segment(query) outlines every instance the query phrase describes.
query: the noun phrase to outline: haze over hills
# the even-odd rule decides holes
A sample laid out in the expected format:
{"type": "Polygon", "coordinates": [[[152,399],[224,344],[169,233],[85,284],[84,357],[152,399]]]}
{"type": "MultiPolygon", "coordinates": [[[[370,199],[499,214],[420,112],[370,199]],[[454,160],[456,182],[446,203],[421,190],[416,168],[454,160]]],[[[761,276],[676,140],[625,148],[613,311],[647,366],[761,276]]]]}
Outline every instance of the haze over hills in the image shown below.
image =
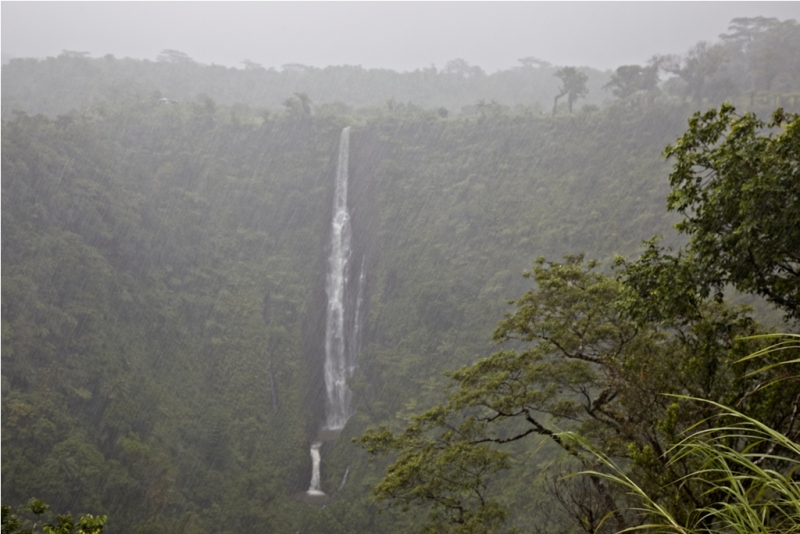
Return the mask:
{"type": "Polygon", "coordinates": [[[655,54],[681,53],[699,41],[715,42],[734,18],[773,17],[783,20],[800,18],[800,9],[793,2],[741,2],[643,3],[583,2],[555,3],[476,2],[382,3],[311,2],[226,5],[222,3],[11,3],[3,5],[2,50],[16,57],[54,58],[64,50],[84,51],[94,58],[113,53],[115,57],[154,60],[163,49],[181,50],[201,64],[243,68],[246,60],[271,68],[293,63],[321,68],[346,65],[409,72],[435,66],[440,69],[451,59],[461,58],[490,74],[518,66],[518,58],[534,56],[555,64],[611,70],[625,64],[643,64],[655,54]]]}
{"type": "MultiPolygon", "coordinates": [[[[155,61],[67,52],[46,59],[14,58],[2,66],[2,444],[3,504],[22,504],[35,495],[59,511],[108,514],[112,532],[408,532],[425,526],[427,507],[415,514],[376,504],[370,496],[393,457],[373,459],[350,441],[377,426],[400,431],[412,416],[446,400],[446,373],[481,361],[497,349],[492,339],[496,324],[533,285],[521,275],[542,255],[555,263],[571,253],[601,260],[600,273],[609,274],[615,255],[637,258],[643,240],[660,233],[673,247],[687,243],[671,229],[680,215],[665,208],[671,165],[661,152],[685,131],[692,113],[730,102],[765,119],[779,106],[787,113],[800,112],[800,29],[796,22],[762,18],[734,21],[721,39],[613,70],[554,65],[532,58],[490,73],[463,60],[406,72],[378,68],[285,66],[280,71],[252,63],[241,69],[202,64],[179,50],[163,50],[155,61]],[[331,411],[331,390],[347,400],[331,411]],[[331,345],[340,345],[342,358],[331,360],[331,345]]],[[[757,330],[752,321],[708,303],[712,320],[668,324],[642,343],[662,357],[635,371],[650,379],[696,380],[685,387],[720,395],[753,386],[723,359],[744,350],[731,336],[757,330]],[[673,335],[684,327],[687,339],[701,336],[704,360],[663,356],[690,352],[673,335]]],[[[563,453],[545,433],[543,439],[513,441],[509,466],[485,479],[488,493],[509,510],[505,527],[560,533],[581,527],[545,468],[563,453]]],[[[587,434],[633,465],[630,474],[649,484],[661,473],[643,448],[635,456],[600,417],[587,434]]],[[[594,376],[592,367],[553,370],[552,398],[595,394],[603,388],[575,387],[572,375],[594,376]]],[[[753,413],[792,413],[783,400],[750,393],[753,413]]],[[[660,423],[647,430],[662,445],[670,429],[660,423]]],[[[437,517],[442,531],[458,531],[446,514],[437,517]]],[[[597,297],[615,284],[603,279],[597,297]]],[[[782,313],[765,306],[761,318],[782,313]]]]}

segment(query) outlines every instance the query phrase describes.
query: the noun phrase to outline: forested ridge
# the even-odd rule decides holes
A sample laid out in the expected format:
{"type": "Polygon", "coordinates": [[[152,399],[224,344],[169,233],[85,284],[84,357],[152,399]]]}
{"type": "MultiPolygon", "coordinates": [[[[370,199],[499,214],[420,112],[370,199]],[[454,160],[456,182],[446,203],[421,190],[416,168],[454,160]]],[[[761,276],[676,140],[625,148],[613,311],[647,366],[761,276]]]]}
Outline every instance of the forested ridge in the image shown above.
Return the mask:
{"type": "MultiPolygon", "coordinates": [[[[3,67],[2,188],[2,503],[18,505],[35,496],[64,511],[108,514],[108,532],[404,532],[424,527],[427,514],[385,509],[369,495],[394,458],[375,459],[349,441],[381,426],[399,437],[410,417],[443,402],[452,416],[472,400],[458,396],[492,351],[495,323],[509,313],[495,336],[527,355],[517,319],[528,303],[559,302],[574,283],[598,288],[594,298],[625,295],[632,310],[660,323],[644,329],[636,317],[611,321],[623,340],[630,329],[647,330],[654,360],[633,359],[629,372],[653,371],[653,379],[619,397],[632,406],[657,388],[691,377],[693,394],[742,391],[754,385],[749,371],[720,364],[757,346],[732,341],[738,336],[764,332],[745,312],[715,303],[699,304],[718,286],[697,276],[699,315],[633,306],[638,301],[615,285],[611,264],[627,266],[631,285],[647,296],[664,289],[651,283],[673,260],[663,245],[685,246],[688,238],[671,230],[681,214],[665,210],[672,164],[661,153],[685,131],[692,112],[729,101],[766,119],[777,106],[797,112],[800,74],[788,44],[798,36],[796,23],[740,22],[720,44],[697,46],[683,57],[656,57],[650,67],[674,77],[653,87],[642,82],[647,66],[602,73],[588,69],[588,99],[579,99],[571,113],[555,97],[570,90],[563,69],[530,60],[517,70],[488,75],[456,61],[442,71],[397,74],[352,68],[266,70],[253,64],[242,70],[198,65],[174,51],[155,63],[67,54],[43,61],[18,59],[3,67]],[[322,406],[319,355],[309,340],[320,334],[318,322],[339,132],[352,127],[350,198],[355,245],[366,259],[368,314],[358,370],[351,381],[356,412],[338,440],[323,447],[322,486],[332,498],[326,507],[312,507],[294,497],[309,487],[309,445],[317,430],[322,406]],[[554,294],[518,298],[532,287],[523,274],[539,256],[530,277],[554,294]],[[645,250],[645,263],[635,264],[642,242],[656,233],[666,240],[645,250]],[[704,355],[683,365],[677,357],[695,349],[704,355]],[[577,255],[581,253],[602,263],[592,271],[577,255]],[[685,332],[685,340],[661,342],[674,331],[685,332]]],[[[555,506],[570,497],[546,468],[564,453],[543,433],[544,439],[509,443],[511,471],[489,476],[500,505],[510,509],[503,527],[490,506],[475,515],[488,530],[513,526],[525,531],[556,532],[598,527],[599,516],[585,524],[555,506]]],[[[647,469],[659,464],[647,448],[633,449],[633,432],[609,441],[603,452],[636,461],[642,481],[659,487],[647,469]]],[[[793,399],[769,392],[749,395],[753,415],[789,417],[793,399]]],[[[548,424],[576,419],[568,397],[562,405],[538,405],[548,424]]],[[[600,392],[567,372],[551,362],[542,375],[568,381],[567,390],[600,392]]],[[[660,431],[675,436],[687,425],[664,400],[660,431]]],[[[436,531],[462,528],[446,514],[434,516],[436,531]]],[[[591,439],[606,439],[608,428],[580,427],[591,439]]],[[[754,132],[785,129],[786,120],[752,127],[754,132]]],[[[772,324],[783,313],[758,304],[772,324]]],[[[684,496],[661,495],[674,504],[684,496]]],[[[383,499],[393,495],[383,481],[383,499]]],[[[610,325],[591,325],[607,334],[610,325]]]]}
{"type": "MultiPolygon", "coordinates": [[[[244,60],[240,69],[199,63],[180,50],[163,50],[154,61],[106,56],[93,58],[83,51],[64,50],[57,58],[11,58],[3,68],[2,112],[5,117],[14,110],[52,115],[103,108],[119,97],[162,98],[183,103],[204,94],[221,104],[280,111],[294,93],[304,94],[324,112],[369,115],[384,107],[437,109],[450,114],[475,114],[488,107],[519,111],[526,108],[539,112],[550,112],[556,95],[568,93],[559,73],[571,68],[585,78],[586,92],[575,100],[577,108],[598,106],[658,89],[672,96],[715,105],[726,99],[747,98],[750,108],[759,100],[780,95],[797,97],[799,63],[795,51],[800,45],[796,21],[758,17],[735,19],[717,42],[699,42],[684,54],[654,54],[647,65],[624,65],[612,72],[595,69],[590,66],[561,67],[535,57],[520,57],[518,66],[490,74],[458,57],[438,68],[434,65],[406,73],[348,65],[317,68],[299,64],[284,64],[278,69],[244,60]],[[59,91],[42,90],[57,86],[59,91]]],[[[566,110],[568,106],[567,97],[559,104],[566,110]]]]}
{"type": "MultiPolygon", "coordinates": [[[[166,50],[157,61],[91,57],[68,52],[56,57],[43,60],[27,59],[12,59],[5,69],[14,76],[3,83],[3,114],[15,109],[56,114],[90,105],[98,105],[119,94],[148,96],[158,90],[159,97],[177,101],[191,100],[198,94],[206,94],[222,104],[281,109],[285,100],[294,93],[302,93],[333,111],[363,113],[367,109],[387,105],[411,105],[425,108],[442,107],[454,112],[474,108],[479,101],[497,101],[509,106],[530,106],[547,110],[559,82],[553,75],[557,68],[545,62],[529,61],[514,69],[488,74],[460,59],[449,61],[441,70],[434,67],[401,73],[386,69],[365,69],[359,66],[332,66],[322,69],[299,65],[285,65],[279,70],[248,64],[242,69],[200,64],[180,52],[166,50]],[[51,95],[28,95],[26,87],[63,82],[64,73],[70,73],[69,82],[57,100],[51,95]]],[[[589,102],[599,105],[606,94],[601,88],[608,80],[610,74],[586,67],[591,91],[589,102]]]]}

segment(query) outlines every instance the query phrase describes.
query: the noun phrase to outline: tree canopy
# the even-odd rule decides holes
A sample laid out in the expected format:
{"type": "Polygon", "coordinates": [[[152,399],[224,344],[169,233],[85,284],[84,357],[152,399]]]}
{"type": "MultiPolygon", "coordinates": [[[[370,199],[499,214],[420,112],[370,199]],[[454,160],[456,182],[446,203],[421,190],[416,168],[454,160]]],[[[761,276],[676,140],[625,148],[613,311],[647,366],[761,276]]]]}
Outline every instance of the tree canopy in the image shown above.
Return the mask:
{"type": "Polygon", "coordinates": [[[617,68],[610,81],[603,88],[610,89],[613,95],[621,99],[627,98],[635,94],[640,91],[652,91],[657,89],[659,79],[658,74],[658,65],[655,63],[646,67],[642,67],[638,65],[624,65],[617,68]]]}
{"type": "MultiPolygon", "coordinates": [[[[450,374],[451,384],[446,401],[412,418],[404,429],[377,428],[358,439],[371,454],[394,453],[398,456],[374,491],[377,499],[404,506],[421,505],[429,509],[431,526],[449,519],[453,532],[494,532],[500,529],[509,505],[496,499],[497,472],[513,468],[511,445],[532,435],[543,436],[561,448],[573,469],[587,472],[594,505],[572,493],[578,523],[585,532],[598,532],[602,525],[619,530],[642,523],[643,518],[626,504],[626,495],[605,484],[597,458],[563,437],[562,430],[571,430],[604,455],[626,459],[629,474],[670,516],[687,525],[707,522],[696,510],[713,508],[724,495],[703,491],[703,479],[685,477],[700,468],[691,455],[670,454],[686,429],[716,428],[715,406],[733,406],[784,436],[797,436],[800,386],[795,379],[785,383],[779,396],[760,385],[789,376],[779,353],[765,352],[768,360],[745,357],[763,343],[755,336],[764,330],[742,309],[708,297],[709,288],[731,283],[743,291],[763,295],[796,318],[798,240],[797,117],[778,110],[766,126],[750,114],[737,117],[730,105],[691,117],[688,131],[663,153],[674,158],[669,206],[686,216],[676,227],[692,237],[678,256],[668,256],[652,240],[639,261],[616,260],[616,276],[596,272],[596,262],[585,263],[581,256],[567,256],[564,263],[537,260],[530,275],[536,286],[515,302],[516,310],[500,322],[493,339],[509,347],[450,374]],[[762,129],[783,127],[777,134],[762,129]]],[[[770,443],[745,439],[729,444],[734,450],[770,456],[770,443]]]]}
{"type": "Polygon", "coordinates": [[[733,107],[727,104],[718,109],[692,115],[687,132],[665,150],[665,156],[676,159],[670,178],[672,190],[668,198],[668,208],[685,216],[675,227],[689,237],[689,243],[676,254],[658,245],[658,239],[651,241],[641,260],[627,267],[626,276],[630,284],[641,296],[656,295],[663,289],[674,293],[672,301],[688,310],[713,292],[717,300],[721,300],[726,287],[730,285],[742,292],[760,295],[783,311],[789,320],[800,320],[800,158],[800,121],[797,116],[778,109],[767,124],[749,112],[739,116],[733,107]],[[669,288],[668,279],[681,282],[669,288]]]}
{"type": "Polygon", "coordinates": [[[568,108],[569,112],[572,113],[574,102],[588,94],[588,90],[587,86],[588,76],[583,72],[574,67],[563,67],[553,74],[561,80],[561,85],[559,89],[559,93],[554,100],[553,115],[557,110],[558,100],[565,95],[567,96],[568,108]]]}
{"type": "Polygon", "coordinates": [[[96,517],[91,514],[81,515],[78,519],[74,519],[71,513],[56,515],[53,522],[43,523],[50,506],[38,499],[33,498],[23,507],[24,511],[32,513],[35,521],[19,517],[11,511],[11,506],[2,505],[2,534],[33,534],[40,532],[36,527],[41,527],[41,532],[48,534],[101,534],[107,520],[107,516],[101,515],[96,517]]]}

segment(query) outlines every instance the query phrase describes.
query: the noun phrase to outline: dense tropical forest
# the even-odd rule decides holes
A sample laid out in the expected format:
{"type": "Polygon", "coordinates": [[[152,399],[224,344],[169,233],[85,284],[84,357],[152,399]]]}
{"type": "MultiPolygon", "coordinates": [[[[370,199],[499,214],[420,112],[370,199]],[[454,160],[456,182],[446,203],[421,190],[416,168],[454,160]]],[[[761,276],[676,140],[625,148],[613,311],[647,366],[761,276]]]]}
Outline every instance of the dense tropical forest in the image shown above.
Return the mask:
{"type": "Polygon", "coordinates": [[[739,531],[785,532],[800,525],[798,337],[800,304],[800,26],[794,21],[735,19],[718,41],[607,72],[523,57],[518,68],[488,74],[460,59],[414,72],[292,65],[276,70],[249,63],[240,69],[201,65],[180,51],[165,50],[155,62],[69,52],[42,60],[18,58],[2,65],[2,491],[4,533],[54,520],[64,532],[174,533],[613,532],[653,523],[652,531],[685,532],[739,531]],[[354,411],[338,438],[321,444],[321,500],[308,499],[312,446],[325,416],[325,307],[333,203],[342,129],[350,127],[348,170],[352,257],[361,259],[365,290],[360,352],[348,383],[354,411]]]}

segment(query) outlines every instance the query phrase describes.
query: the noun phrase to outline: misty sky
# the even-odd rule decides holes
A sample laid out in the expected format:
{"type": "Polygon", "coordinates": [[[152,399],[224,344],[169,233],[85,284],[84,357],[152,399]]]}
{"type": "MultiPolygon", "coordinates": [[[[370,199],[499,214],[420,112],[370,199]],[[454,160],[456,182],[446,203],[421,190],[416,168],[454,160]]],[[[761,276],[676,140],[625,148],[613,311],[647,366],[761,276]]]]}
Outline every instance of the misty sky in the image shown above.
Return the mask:
{"type": "Polygon", "coordinates": [[[800,20],[800,2],[576,2],[572,3],[520,2],[174,2],[3,2],[1,7],[3,55],[42,57],[59,55],[63,49],[152,60],[164,49],[181,50],[200,63],[239,66],[245,58],[275,69],[286,63],[299,63],[320,67],[343,64],[408,71],[434,64],[440,68],[450,59],[461,58],[490,72],[515,66],[518,58],[532,56],[560,65],[590,66],[603,69],[644,62],[656,53],[681,53],[700,40],[714,41],[734,17],[764,16],[800,20]]]}

